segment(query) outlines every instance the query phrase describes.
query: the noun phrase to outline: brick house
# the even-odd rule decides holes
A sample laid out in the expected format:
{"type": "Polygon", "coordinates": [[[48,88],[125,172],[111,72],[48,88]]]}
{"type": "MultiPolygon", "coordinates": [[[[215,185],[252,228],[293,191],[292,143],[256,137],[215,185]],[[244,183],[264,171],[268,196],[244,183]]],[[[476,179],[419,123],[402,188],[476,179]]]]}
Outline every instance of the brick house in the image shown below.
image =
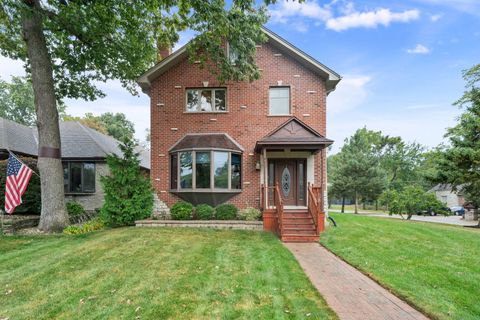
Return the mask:
{"type": "MultiPolygon", "coordinates": [[[[312,222],[313,232],[297,230],[291,234],[317,235],[323,225],[326,190],[326,147],[334,142],[326,138],[326,96],[335,89],[340,79],[339,75],[269,30],[263,29],[268,38],[268,42],[257,46],[256,62],[262,73],[260,79],[252,82],[231,82],[222,84],[207,70],[194,63],[189,63],[185,46],[167,56],[139,78],[138,82],[151,101],[151,178],[159,199],[169,206],[182,199],[195,204],[204,203],[215,205],[226,202],[235,204],[239,208],[253,207],[263,210],[264,228],[278,232],[285,240],[289,224],[288,217],[297,217],[312,222]]],[[[234,53],[229,57],[234,60],[234,53]]],[[[292,236],[291,240],[300,239],[292,236]]]]}

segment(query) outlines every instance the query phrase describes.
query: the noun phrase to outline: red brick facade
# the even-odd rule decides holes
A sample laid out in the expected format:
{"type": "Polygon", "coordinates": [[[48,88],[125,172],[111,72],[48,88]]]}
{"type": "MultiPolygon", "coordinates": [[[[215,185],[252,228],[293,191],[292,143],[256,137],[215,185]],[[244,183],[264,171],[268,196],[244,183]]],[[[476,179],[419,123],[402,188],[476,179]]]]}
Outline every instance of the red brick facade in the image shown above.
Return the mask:
{"type": "MultiPolygon", "coordinates": [[[[324,79],[272,45],[267,43],[257,48],[257,63],[262,72],[262,78],[254,82],[230,83],[222,85],[205,69],[201,70],[197,64],[191,64],[185,59],[152,81],[150,91],[151,105],[151,179],[159,198],[170,206],[180,199],[169,191],[170,181],[169,149],[187,133],[227,133],[244,148],[242,167],[242,192],[227,201],[241,208],[249,206],[260,207],[260,171],[256,170],[256,164],[261,156],[254,151],[256,141],[268,134],[290,118],[290,116],[269,116],[269,87],[280,85],[290,87],[291,106],[292,114],[323,135],[326,136],[326,87],[324,79]],[[186,88],[202,88],[207,80],[209,87],[227,87],[227,113],[186,113],[186,88]]],[[[325,151],[323,150],[315,155],[315,184],[319,185],[326,181],[325,151]]]]}

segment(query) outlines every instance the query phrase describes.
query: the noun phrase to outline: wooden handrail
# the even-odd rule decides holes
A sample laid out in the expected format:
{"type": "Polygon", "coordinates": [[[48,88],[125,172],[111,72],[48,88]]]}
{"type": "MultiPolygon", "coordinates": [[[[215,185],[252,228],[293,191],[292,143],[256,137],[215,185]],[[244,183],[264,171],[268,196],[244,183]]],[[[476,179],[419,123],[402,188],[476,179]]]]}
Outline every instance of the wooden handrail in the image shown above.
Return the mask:
{"type": "Polygon", "coordinates": [[[315,187],[309,184],[308,187],[308,211],[312,217],[314,221],[317,235],[324,230],[324,219],[323,204],[322,187],[315,187]]]}
{"type": "Polygon", "coordinates": [[[280,192],[278,185],[275,185],[274,190],[275,193],[274,198],[274,202],[276,210],[278,223],[279,235],[282,236],[283,232],[283,201],[281,197],[280,192]]]}
{"type": "Polygon", "coordinates": [[[319,210],[317,201],[316,196],[311,185],[309,183],[308,188],[308,211],[313,219],[315,225],[316,231],[316,233],[319,234],[319,219],[318,214],[319,210]]]}

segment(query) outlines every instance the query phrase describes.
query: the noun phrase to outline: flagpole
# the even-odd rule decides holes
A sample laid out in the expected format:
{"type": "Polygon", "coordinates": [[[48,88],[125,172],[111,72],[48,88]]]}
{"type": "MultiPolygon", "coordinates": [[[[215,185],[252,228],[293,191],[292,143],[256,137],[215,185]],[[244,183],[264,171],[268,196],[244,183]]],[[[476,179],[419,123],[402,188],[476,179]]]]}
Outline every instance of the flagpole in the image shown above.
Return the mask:
{"type": "MultiPolygon", "coordinates": [[[[28,167],[23,161],[16,156],[13,152],[8,149],[7,150],[9,153],[10,154],[16,159],[24,165],[28,167]]],[[[40,177],[40,175],[34,171],[34,170],[30,168],[30,169],[33,173],[39,177],[40,177]]]]}
{"type": "Polygon", "coordinates": [[[4,212],[1,208],[0,210],[0,235],[3,236],[4,234],[4,212]]]}

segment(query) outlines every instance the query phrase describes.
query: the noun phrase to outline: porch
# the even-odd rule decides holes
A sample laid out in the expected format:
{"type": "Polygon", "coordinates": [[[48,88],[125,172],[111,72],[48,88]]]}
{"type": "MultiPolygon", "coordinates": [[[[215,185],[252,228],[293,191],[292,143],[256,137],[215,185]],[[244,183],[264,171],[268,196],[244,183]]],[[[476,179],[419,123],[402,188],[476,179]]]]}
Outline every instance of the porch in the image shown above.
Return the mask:
{"type": "Polygon", "coordinates": [[[268,135],[257,142],[256,150],[260,155],[261,208],[263,212],[264,229],[276,233],[283,242],[315,242],[319,240],[319,234],[324,230],[325,220],[324,198],[326,194],[326,168],[325,164],[326,158],[325,148],[333,142],[326,138],[297,118],[293,117],[268,135]]]}

